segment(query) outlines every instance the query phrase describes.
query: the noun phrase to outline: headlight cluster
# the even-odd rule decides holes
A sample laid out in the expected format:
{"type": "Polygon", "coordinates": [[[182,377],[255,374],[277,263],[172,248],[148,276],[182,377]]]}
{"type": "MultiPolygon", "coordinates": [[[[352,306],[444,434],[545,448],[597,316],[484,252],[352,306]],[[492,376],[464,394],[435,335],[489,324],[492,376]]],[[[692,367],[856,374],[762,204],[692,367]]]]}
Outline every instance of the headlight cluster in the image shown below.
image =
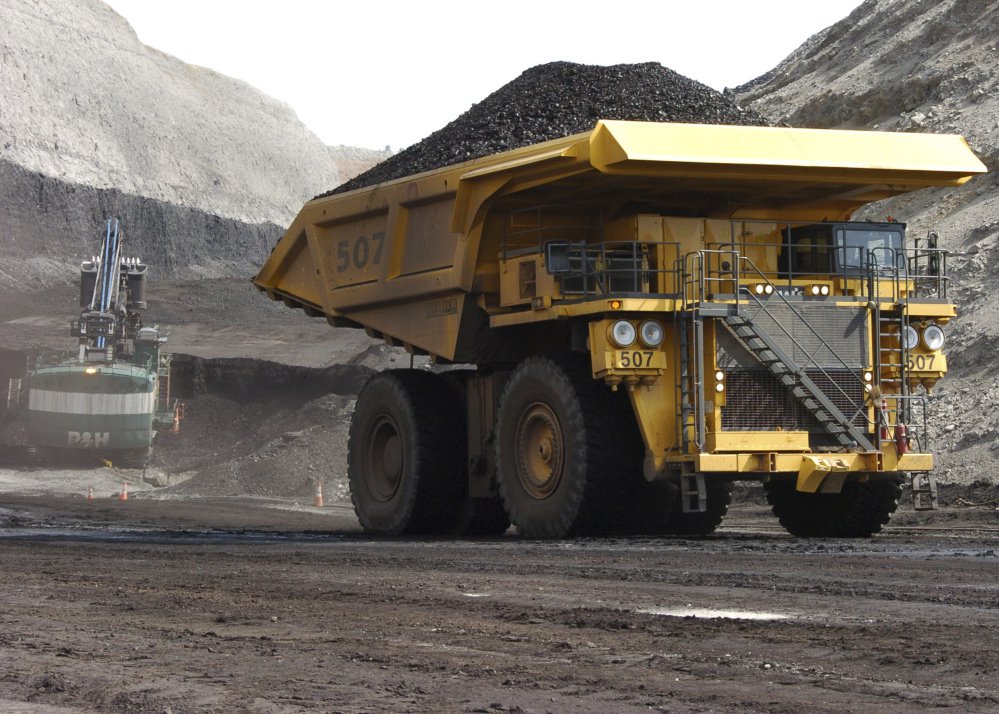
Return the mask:
{"type": "Polygon", "coordinates": [[[823,284],[817,284],[810,286],[808,293],[812,296],[828,296],[830,293],[830,286],[823,284]]]}
{"type": "MultiPolygon", "coordinates": [[[[922,331],[921,339],[924,346],[931,351],[936,351],[941,349],[945,343],[945,338],[943,330],[937,325],[931,324],[922,331]]],[[[913,350],[919,345],[920,339],[920,334],[917,329],[910,325],[905,328],[903,332],[903,344],[907,350],[913,350]]]]}
{"type": "Polygon", "coordinates": [[[618,320],[611,325],[609,338],[617,346],[622,348],[630,346],[639,338],[642,344],[647,347],[656,348],[662,344],[665,334],[663,326],[654,320],[647,320],[641,323],[637,329],[633,323],[627,320],[618,320]]]}
{"type": "Polygon", "coordinates": [[[943,331],[938,325],[929,325],[923,332],[922,338],[925,346],[929,349],[933,351],[939,350],[943,347],[945,340],[943,331]]]}

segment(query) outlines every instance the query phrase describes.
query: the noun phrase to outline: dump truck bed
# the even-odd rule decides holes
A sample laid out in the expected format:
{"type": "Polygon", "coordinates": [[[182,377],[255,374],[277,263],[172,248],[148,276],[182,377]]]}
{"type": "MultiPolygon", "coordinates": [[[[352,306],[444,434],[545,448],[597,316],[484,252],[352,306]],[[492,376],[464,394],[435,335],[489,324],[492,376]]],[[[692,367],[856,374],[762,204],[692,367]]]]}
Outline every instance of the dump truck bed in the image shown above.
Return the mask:
{"type": "Polygon", "coordinates": [[[592,131],[345,193],[316,199],[306,204],[253,281],[272,298],[326,317],[332,324],[361,326],[391,342],[447,360],[490,361],[490,347],[482,336],[491,316],[505,312],[496,299],[501,278],[499,257],[529,246],[540,219],[528,219],[518,233],[518,218],[551,206],[570,207],[558,214],[571,231],[574,213],[600,216],[598,222],[629,213],[733,219],[779,218],[790,221],[842,220],[866,203],[930,186],[958,186],[985,169],[960,136],[779,128],[600,121],[592,131]]]}

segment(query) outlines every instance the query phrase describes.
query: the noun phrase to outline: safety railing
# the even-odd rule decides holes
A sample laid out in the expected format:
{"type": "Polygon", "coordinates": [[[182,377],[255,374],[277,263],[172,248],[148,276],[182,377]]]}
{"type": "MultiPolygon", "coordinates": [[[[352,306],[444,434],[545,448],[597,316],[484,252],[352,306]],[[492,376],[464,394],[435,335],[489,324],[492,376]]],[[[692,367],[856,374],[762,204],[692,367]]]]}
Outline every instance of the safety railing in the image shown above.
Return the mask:
{"type": "MultiPolygon", "coordinates": [[[[838,398],[850,405],[854,413],[845,415],[849,424],[861,419],[869,428],[875,425],[869,415],[867,399],[859,403],[844,388],[831,372],[832,368],[853,375],[863,395],[869,393],[867,384],[863,378],[863,365],[850,364],[842,357],[819,330],[799,311],[794,302],[781,292],[768,276],[747,257],[734,250],[703,250],[685,256],[683,283],[685,290],[682,300],[686,309],[697,310],[712,297],[709,287],[723,286],[730,283],[735,289],[730,293],[733,304],[733,314],[746,316],[755,323],[764,312],[788,342],[807,359],[795,363],[799,370],[813,369],[822,374],[838,394],[838,398]],[[814,339],[816,347],[810,352],[785,324],[786,315],[776,315],[768,306],[769,300],[774,300],[794,316],[794,325],[803,327],[814,339]],[[711,275],[705,266],[711,259],[726,255],[732,262],[727,275],[711,275]],[[771,288],[758,295],[743,282],[759,284],[771,288]],[[822,365],[816,357],[819,352],[827,357],[822,365]],[[829,355],[837,368],[829,367],[829,355]],[[746,312],[753,307],[756,312],[746,312]]],[[[703,368],[697,372],[703,375],[703,368]]]]}
{"type": "Polygon", "coordinates": [[[875,413],[879,432],[879,441],[883,444],[890,441],[896,441],[895,427],[900,424],[904,424],[906,428],[906,440],[911,451],[914,443],[915,450],[921,453],[929,453],[931,448],[929,425],[929,396],[922,394],[920,395],[887,395],[883,396],[885,407],[878,406],[875,413]]]}
{"type": "Polygon", "coordinates": [[[634,293],[665,296],[675,296],[681,293],[678,277],[677,264],[680,248],[678,243],[625,241],[593,243],[565,241],[549,241],[543,246],[547,270],[558,279],[562,296],[568,298],[590,297],[626,293],[634,293]]]}

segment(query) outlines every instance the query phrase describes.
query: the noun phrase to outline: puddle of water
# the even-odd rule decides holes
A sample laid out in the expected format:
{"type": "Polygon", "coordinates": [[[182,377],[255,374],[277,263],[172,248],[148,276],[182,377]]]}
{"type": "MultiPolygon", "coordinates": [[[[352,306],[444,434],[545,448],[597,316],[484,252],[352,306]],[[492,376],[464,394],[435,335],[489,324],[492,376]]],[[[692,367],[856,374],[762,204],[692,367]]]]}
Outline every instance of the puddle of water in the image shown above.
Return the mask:
{"type": "Polygon", "coordinates": [[[759,611],[729,610],[702,608],[684,607],[680,608],[640,608],[635,611],[642,614],[678,617],[691,617],[707,619],[727,619],[769,621],[790,619],[788,615],[759,611]]]}

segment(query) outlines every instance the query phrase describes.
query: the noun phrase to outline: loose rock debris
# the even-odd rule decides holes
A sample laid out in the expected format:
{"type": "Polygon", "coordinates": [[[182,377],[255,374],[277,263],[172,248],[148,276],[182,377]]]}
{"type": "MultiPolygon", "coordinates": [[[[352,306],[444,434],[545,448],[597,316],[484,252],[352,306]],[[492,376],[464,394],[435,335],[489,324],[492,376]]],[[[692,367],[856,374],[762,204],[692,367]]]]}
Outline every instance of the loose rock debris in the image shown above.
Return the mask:
{"type": "Polygon", "coordinates": [[[564,62],[554,62],[531,68],[487,97],[441,129],[347,182],[322,195],[327,196],[459,163],[491,154],[589,131],[599,119],[766,126],[771,124],[755,111],[743,109],[725,95],[656,63],[595,66],[564,62]]]}

